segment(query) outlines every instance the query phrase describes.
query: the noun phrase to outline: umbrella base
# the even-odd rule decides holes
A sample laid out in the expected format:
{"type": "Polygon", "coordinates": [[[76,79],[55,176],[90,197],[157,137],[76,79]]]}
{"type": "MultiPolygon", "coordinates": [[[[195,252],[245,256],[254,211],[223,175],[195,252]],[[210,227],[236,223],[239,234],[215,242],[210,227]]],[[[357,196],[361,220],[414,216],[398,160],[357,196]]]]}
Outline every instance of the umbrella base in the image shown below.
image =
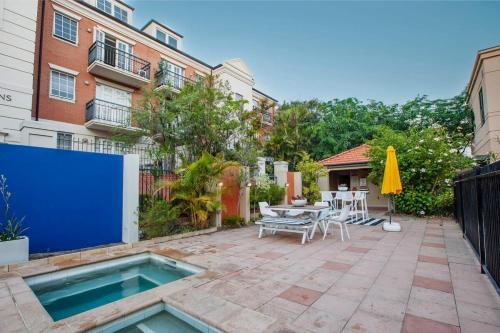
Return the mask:
{"type": "Polygon", "coordinates": [[[401,227],[399,223],[391,222],[393,223],[385,222],[384,222],[383,226],[383,230],[391,232],[399,232],[401,231],[401,227]]]}

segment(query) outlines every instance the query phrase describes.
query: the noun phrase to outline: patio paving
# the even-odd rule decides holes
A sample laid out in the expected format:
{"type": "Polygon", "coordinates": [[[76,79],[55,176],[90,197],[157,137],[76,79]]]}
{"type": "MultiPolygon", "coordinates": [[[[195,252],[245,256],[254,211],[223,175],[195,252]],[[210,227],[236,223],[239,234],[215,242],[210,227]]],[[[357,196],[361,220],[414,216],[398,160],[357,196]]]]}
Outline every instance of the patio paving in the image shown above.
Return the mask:
{"type": "Polygon", "coordinates": [[[402,233],[385,233],[380,226],[350,226],[351,241],[340,242],[338,232],[323,241],[318,233],[312,242],[302,246],[297,235],[275,235],[258,239],[256,226],[164,242],[157,240],[141,242],[132,246],[123,245],[38,260],[10,267],[10,273],[5,266],[0,269],[0,297],[0,332],[81,332],[159,302],[166,302],[226,332],[273,332],[277,333],[308,332],[400,332],[409,333],[460,332],[464,333],[489,332],[500,332],[500,299],[485,275],[481,274],[476,258],[460,232],[458,225],[450,219],[422,219],[403,216],[395,218],[402,224],[402,233]],[[22,277],[131,254],[145,251],[151,251],[207,268],[206,272],[165,285],[54,323],[34,296],[22,277]]]}

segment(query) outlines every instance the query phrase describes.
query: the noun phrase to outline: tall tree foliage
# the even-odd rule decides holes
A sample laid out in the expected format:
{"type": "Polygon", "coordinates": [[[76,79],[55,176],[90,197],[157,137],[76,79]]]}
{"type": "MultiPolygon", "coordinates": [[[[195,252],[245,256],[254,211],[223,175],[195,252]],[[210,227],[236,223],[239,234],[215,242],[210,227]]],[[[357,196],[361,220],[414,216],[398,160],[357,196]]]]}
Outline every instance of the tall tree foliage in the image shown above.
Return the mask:
{"type": "Polygon", "coordinates": [[[271,138],[266,147],[266,152],[272,156],[288,160],[294,168],[302,151],[307,151],[316,161],[354,147],[372,139],[379,128],[383,126],[396,130],[403,131],[410,129],[424,129],[434,125],[440,125],[460,146],[461,151],[471,143],[473,132],[473,113],[465,102],[463,93],[450,99],[429,100],[426,96],[420,96],[400,105],[387,105],[381,102],[373,101],[364,103],[355,98],[337,99],[326,102],[312,101],[286,103],[281,107],[275,122],[271,138]]]}
{"type": "Polygon", "coordinates": [[[150,153],[159,160],[169,156],[173,161],[177,157],[190,163],[201,157],[204,152],[214,155],[220,154],[229,155],[245,164],[255,162],[257,152],[254,158],[250,158],[248,153],[258,150],[260,146],[256,137],[256,130],[253,124],[257,116],[255,112],[245,110],[244,106],[247,101],[234,99],[227,82],[223,82],[215,76],[207,76],[204,80],[194,83],[184,85],[180,92],[174,92],[170,86],[160,89],[149,87],[144,89],[142,98],[138,104],[137,111],[133,111],[133,123],[140,129],[133,134],[128,133],[119,137],[123,141],[136,142],[140,139],[153,143],[150,153]]]}
{"type": "Polygon", "coordinates": [[[302,151],[308,151],[311,146],[311,131],[318,119],[318,108],[321,103],[315,100],[305,102],[294,102],[282,105],[274,120],[274,124],[270,139],[266,144],[265,148],[268,156],[272,156],[278,159],[289,161],[292,168],[295,168],[296,164],[300,161],[302,151]]]}

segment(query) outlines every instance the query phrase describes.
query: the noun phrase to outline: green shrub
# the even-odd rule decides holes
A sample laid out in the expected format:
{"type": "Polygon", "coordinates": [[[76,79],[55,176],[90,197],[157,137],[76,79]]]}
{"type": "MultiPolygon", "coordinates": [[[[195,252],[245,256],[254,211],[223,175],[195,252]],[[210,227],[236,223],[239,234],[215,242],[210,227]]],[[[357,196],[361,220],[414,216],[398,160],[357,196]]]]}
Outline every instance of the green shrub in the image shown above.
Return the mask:
{"type": "Polygon", "coordinates": [[[250,189],[251,192],[250,199],[252,209],[257,208],[259,202],[267,202],[271,205],[281,204],[285,194],[285,188],[273,183],[267,184],[264,186],[258,184],[250,189]]]}
{"type": "Polygon", "coordinates": [[[163,200],[159,200],[153,202],[150,208],[146,211],[139,214],[139,222],[141,239],[147,239],[169,235],[177,233],[182,230],[183,226],[179,218],[179,209],[170,203],[163,200]]]}
{"type": "Polygon", "coordinates": [[[395,146],[403,188],[403,192],[395,197],[396,211],[420,216],[427,215],[446,215],[451,213],[453,206],[452,180],[457,171],[469,168],[472,164],[472,160],[463,153],[463,141],[451,136],[442,126],[436,125],[422,130],[415,127],[405,131],[396,131],[386,128],[381,129],[370,143],[371,147],[369,154],[370,160],[369,164],[371,169],[369,178],[376,184],[381,184],[384,172],[386,156],[386,150],[389,145],[395,146]]]}
{"type": "Polygon", "coordinates": [[[224,218],[222,225],[225,228],[237,228],[241,227],[245,225],[244,219],[236,215],[232,215],[224,218]]]}
{"type": "Polygon", "coordinates": [[[303,152],[301,156],[302,156],[302,160],[298,163],[296,168],[302,175],[302,191],[304,196],[311,204],[321,199],[320,190],[318,183],[319,178],[327,175],[328,173],[327,169],[321,164],[311,159],[307,153],[303,152]]]}
{"type": "Polygon", "coordinates": [[[417,191],[411,190],[407,190],[398,195],[394,197],[396,209],[398,212],[420,216],[428,215],[431,211],[432,199],[432,195],[428,192],[417,191]]]}

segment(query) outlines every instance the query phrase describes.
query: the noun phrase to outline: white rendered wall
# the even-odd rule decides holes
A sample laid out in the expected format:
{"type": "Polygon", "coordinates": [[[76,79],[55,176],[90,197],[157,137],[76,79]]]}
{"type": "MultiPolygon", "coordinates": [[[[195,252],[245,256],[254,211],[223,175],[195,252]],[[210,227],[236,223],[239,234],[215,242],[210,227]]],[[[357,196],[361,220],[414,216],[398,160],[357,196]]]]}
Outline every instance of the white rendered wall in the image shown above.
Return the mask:
{"type": "Polygon", "coordinates": [[[32,96],[33,91],[34,58],[36,34],[37,0],[0,0],[0,133],[4,133],[4,142],[21,143],[20,125],[22,121],[31,119],[32,96]]]}
{"type": "Polygon", "coordinates": [[[139,226],[138,222],[139,200],[139,155],[135,154],[128,154],[123,156],[123,200],[122,223],[122,241],[125,243],[131,243],[139,241],[139,226]]]}

